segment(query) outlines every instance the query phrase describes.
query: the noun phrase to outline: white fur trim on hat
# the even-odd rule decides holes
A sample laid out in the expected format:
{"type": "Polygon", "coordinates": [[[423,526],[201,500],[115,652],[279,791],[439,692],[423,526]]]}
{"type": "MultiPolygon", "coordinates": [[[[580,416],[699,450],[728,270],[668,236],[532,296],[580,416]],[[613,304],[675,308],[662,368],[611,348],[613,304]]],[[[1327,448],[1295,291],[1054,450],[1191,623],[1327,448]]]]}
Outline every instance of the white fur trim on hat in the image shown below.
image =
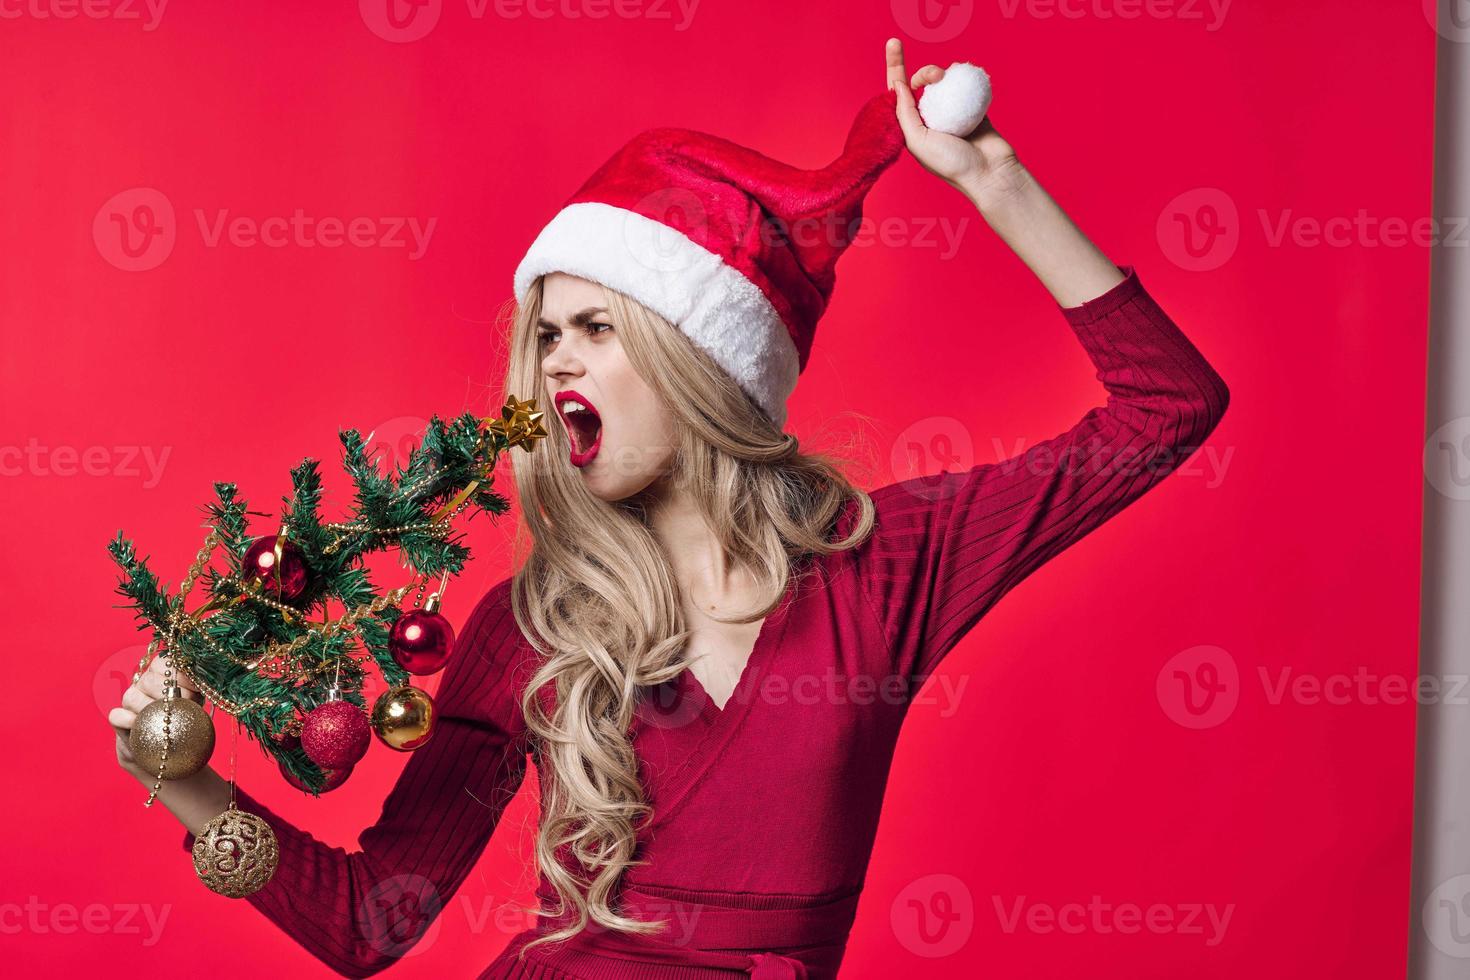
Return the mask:
{"type": "Polygon", "coordinates": [[[992,91],[990,78],[984,69],[967,62],[955,62],[948,67],[940,80],[923,88],[917,105],[925,127],[964,138],[974,132],[983,119],[991,103],[992,91]]]}
{"type": "Polygon", "coordinates": [[[541,231],[513,274],[516,300],[522,303],[534,279],[558,270],[620,290],[675,324],[726,371],[780,429],[786,423],[786,400],[795,388],[799,372],[798,352],[787,328],[760,288],[716,255],[672,227],[632,211],[599,202],[579,202],[563,208],[541,231]]]}

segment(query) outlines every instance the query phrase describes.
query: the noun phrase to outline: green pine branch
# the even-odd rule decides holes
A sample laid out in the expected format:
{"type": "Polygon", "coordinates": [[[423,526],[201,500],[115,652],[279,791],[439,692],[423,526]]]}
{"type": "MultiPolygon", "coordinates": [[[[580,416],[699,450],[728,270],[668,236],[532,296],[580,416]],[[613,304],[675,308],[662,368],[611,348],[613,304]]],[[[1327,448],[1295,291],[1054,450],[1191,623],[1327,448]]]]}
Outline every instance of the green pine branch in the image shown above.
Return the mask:
{"type": "MultiPolygon", "coordinates": [[[[417,530],[389,533],[389,529],[424,523],[474,481],[480,481],[466,501],[465,515],[507,513],[510,503],[493,489],[494,468],[506,446],[503,437],[487,432],[472,412],[447,422],[433,416],[420,443],[402,465],[384,474],[356,429],[341,430],[342,465],[355,487],[348,515],[334,521],[324,520],[320,465],[308,457],[291,471],[291,494],[283,496],[280,516],[250,524],[251,513],[233,483],[214,483],[215,500],[205,505],[208,523],[220,541],[219,560],[207,567],[187,599],[187,615],[214,601],[222,605],[198,617],[198,630],[183,630],[173,639],[172,652],[193,678],[241,709],[236,717],[242,729],[313,793],[319,793],[326,778],[298,746],[286,749],[279,740],[295,721],[326,700],[334,678],[342,698],[366,710],[363,688],[369,677],[357,660],[363,658],[391,687],[409,682],[410,676],[392,659],[387,638],[402,610],[391,606],[359,620],[355,629],[324,636],[309,627],[369,604],[384,594],[362,565],[366,555],[393,548],[419,574],[432,581],[444,573],[458,574],[472,557],[460,534],[417,530]],[[310,577],[304,594],[291,604],[295,617],[247,597],[239,575],[244,555],[257,537],[276,534],[281,527],[302,552],[310,577]],[[309,675],[295,680],[267,675],[250,667],[273,644],[288,644],[305,634],[309,638],[296,656],[309,675]],[[325,526],[330,523],[362,525],[363,530],[344,535],[325,526]]],[[[186,599],[165,586],[120,530],[107,549],[122,573],[116,590],[132,608],[140,629],[168,642],[171,617],[186,599]]]]}

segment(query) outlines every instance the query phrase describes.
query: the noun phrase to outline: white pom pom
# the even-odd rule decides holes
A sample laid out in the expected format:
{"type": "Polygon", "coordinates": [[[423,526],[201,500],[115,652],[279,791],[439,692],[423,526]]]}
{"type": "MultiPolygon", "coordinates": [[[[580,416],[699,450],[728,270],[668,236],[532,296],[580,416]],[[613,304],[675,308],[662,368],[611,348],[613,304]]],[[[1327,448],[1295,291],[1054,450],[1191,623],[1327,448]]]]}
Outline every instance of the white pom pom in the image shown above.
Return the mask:
{"type": "Polygon", "coordinates": [[[961,137],[969,136],[980,125],[991,103],[992,89],[989,76],[983,69],[968,62],[955,62],[948,67],[942,79],[923,88],[918,103],[919,112],[926,127],[961,137]]]}

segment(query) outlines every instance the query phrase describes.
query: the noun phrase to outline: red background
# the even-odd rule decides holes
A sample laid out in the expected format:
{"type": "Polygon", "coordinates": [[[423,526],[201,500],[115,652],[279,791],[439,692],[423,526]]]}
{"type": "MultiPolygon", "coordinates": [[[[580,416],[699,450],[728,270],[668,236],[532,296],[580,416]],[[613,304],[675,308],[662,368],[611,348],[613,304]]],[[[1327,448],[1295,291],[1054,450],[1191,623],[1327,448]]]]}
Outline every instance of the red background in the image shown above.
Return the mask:
{"type": "MultiPolygon", "coordinates": [[[[1383,977],[1402,973],[1407,939],[1413,703],[1354,692],[1335,705],[1272,692],[1281,676],[1413,675],[1428,250],[1354,232],[1334,245],[1270,240],[1280,218],[1420,218],[1429,214],[1433,34],[1418,4],[1337,0],[1234,4],[1217,24],[1207,6],[1128,18],[1106,0],[1069,7],[958,4],[934,34],[916,27],[908,0],[817,3],[705,0],[688,23],[663,4],[638,17],[503,16],[450,0],[422,40],[394,43],[372,33],[356,4],[169,4],[160,20],[62,15],[64,0],[10,0],[1,29],[0,310],[9,653],[13,665],[0,915],[9,966],[62,974],[138,968],[153,976],[326,973],[247,904],[212,896],[194,878],[174,820],[116,766],[103,708],[118,697],[142,640],[115,596],[105,542],[122,527],[173,585],[202,541],[199,512],[214,480],[235,480],[257,509],[274,510],[300,457],[312,454],[335,476],[338,427],[357,427],[395,445],[426,417],[498,405],[503,357],[493,321],[520,255],[562,199],[635,130],[664,123],[706,129],[805,167],[828,162],[861,100],[882,87],[882,40],[905,36],[911,66],[973,59],[995,77],[994,122],[1042,182],[1113,261],[1128,264],[1230,383],[1233,404],[1202,458],[1016,590],[948,658],[941,672],[964,696],[915,707],[905,730],[844,975],[1193,977],[1383,977]],[[210,245],[196,218],[291,216],[435,219],[428,248],[210,245]],[[1198,646],[1239,673],[1234,705],[1202,729],[1175,723],[1166,663],[1198,646]],[[119,269],[115,194],[152,187],[174,208],[174,249],[150,270],[119,269]],[[1005,926],[1015,903],[1057,911],[1093,900],[1170,908],[1176,928],[1005,926]],[[919,939],[906,899],[938,887],[959,911],[948,956],[919,939]],[[1179,213],[1205,241],[1210,226],[1234,232],[1198,268],[1171,233],[1179,213]],[[1183,928],[1191,904],[1232,909],[1222,940],[1183,928]],[[168,914],[157,942],[131,906],[168,914]],[[165,461],[155,480],[136,448],[165,461]]],[[[1063,430],[1103,397],[1090,365],[1045,292],[963,199],[905,156],[868,199],[871,218],[897,220],[900,240],[853,247],[791,411],[804,446],[848,453],[867,487],[910,475],[890,462],[915,440],[968,466],[1063,430]],[[969,219],[956,254],[923,242],[923,225],[969,219]]],[[[522,922],[496,923],[495,908],[530,899],[523,859],[534,822],[524,793],[429,941],[393,970],[398,975],[474,976],[522,922]]],[[[345,789],[316,802],[288,788],[250,742],[241,742],[240,781],[329,843],[352,847],[404,761],[376,749],[345,789]]],[[[510,522],[475,525],[476,562],[449,593],[452,620],[510,571],[510,522]]]]}

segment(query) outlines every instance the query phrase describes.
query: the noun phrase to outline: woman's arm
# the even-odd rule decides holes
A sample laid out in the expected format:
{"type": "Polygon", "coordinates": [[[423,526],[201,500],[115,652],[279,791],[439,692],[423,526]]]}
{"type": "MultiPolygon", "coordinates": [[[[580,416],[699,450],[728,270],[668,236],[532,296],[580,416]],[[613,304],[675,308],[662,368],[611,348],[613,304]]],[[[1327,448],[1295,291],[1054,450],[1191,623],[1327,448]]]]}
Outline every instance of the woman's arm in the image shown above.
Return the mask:
{"type": "MultiPolygon", "coordinates": [[[[893,671],[922,678],[1001,597],[1041,565],[1122,510],[1184,462],[1218,424],[1228,404],[1228,390],[1219,375],[1147,292],[1132,266],[1116,267],[1083,236],[986,123],[970,141],[924,130],[900,84],[899,109],[911,151],[918,145],[921,163],[958,187],[1046,285],[1095,367],[1108,397],[1105,404],[1086,413],[1071,429],[1003,462],[903,481],[871,492],[878,513],[874,533],[854,554],[858,577],[884,632],[893,671]]],[[[901,50],[890,41],[889,66],[902,72],[901,50]]],[[[930,65],[914,77],[932,82],[939,70],[930,65]]]]}
{"type": "MultiPolygon", "coordinates": [[[[329,846],[279,816],[244,790],[237,790],[237,806],[268,821],[281,847],[279,865],[270,883],[246,899],[313,955],[342,975],[365,977],[392,965],[422,936],[477,861],[525,773],[525,728],[518,704],[513,661],[528,650],[509,608],[507,579],[484,596],[468,618],[436,693],[435,733],[427,744],[413,753],[385,801],[378,820],[360,834],[356,851],[329,846]]],[[[208,767],[192,788],[165,783],[160,798],[185,825],[184,849],[192,849],[195,833],[228,803],[228,784],[208,767]]]]}
{"type": "Polygon", "coordinates": [[[874,534],[853,553],[859,580],[885,633],[893,673],[926,676],[1002,596],[1046,562],[1125,508],[1189,458],[1219,422],[1229,401],[1224,381],[1147,292],[1133,267],[1124,265],[1118,285],[1083,305],[1059,310],[1093,362],[1107,394],[1106,404],[1088,411],[1071,429],[1002,462],[905,480],[870,492],[877,512],[874,534]]]}
{"type": "Polygon", "coordinates": [[[1101,296],[1124,280],[1124,274],[1088,239],[1023,165],[1016,163],[1001,182],[965,183],[959,187],[988,223],[1046,287],[1061,308],[1074,308],[1101,296]]]}

